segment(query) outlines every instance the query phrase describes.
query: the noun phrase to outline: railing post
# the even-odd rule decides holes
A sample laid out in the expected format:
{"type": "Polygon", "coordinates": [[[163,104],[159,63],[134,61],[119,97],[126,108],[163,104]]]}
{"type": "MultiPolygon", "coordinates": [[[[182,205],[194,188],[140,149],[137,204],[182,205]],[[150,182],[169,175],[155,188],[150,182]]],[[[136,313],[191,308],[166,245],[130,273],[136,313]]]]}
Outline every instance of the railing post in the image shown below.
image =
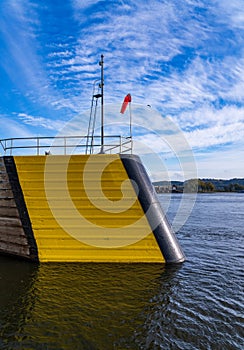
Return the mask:
{"type": "Polygon", "coordinates": [[[39,142],[39,137],[37,137],[37,155],[39,155],[39,145],[40,147],[39,142]]]}

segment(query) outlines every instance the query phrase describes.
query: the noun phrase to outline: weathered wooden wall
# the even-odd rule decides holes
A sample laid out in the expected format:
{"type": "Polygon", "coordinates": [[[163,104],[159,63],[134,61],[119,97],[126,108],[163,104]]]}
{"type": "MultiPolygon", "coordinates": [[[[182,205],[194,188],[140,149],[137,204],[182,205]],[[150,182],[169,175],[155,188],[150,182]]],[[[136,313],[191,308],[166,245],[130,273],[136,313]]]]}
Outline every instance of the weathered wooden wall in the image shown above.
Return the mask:
{"type": "Polygon", "coordinates": [[[16,199],[12,187],[5,164],[3,157],[0,157],[0,253],[8,254],[29,259],[32,259],[31,254],[30,244],[29,243],[21,221],[18,205],[16,203],[16,199]]]}

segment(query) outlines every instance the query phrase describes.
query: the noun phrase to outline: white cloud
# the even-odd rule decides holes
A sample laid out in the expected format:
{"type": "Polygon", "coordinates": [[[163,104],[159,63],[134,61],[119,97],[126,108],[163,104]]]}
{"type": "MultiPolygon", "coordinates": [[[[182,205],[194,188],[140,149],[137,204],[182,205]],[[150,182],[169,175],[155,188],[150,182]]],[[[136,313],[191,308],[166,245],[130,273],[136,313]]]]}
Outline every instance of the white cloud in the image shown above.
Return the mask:
{"type": "Polygon", "coordinates": [[[240,144],[239,147],[231,148],[230,147],[222,148],[221,151],[217,150],[210,153],[200,152],[202,153],[195,153],[197,165],[198,169],[199,177],[204,178],[223,178],[227,179],[236,177],[243,178],[244,176],[244,164],[242,160],[244,159],[244,149],[242,144],[240,144]]]}
{"type": "Polygon", "coordinates": [[[28,115],[24,113],[19,113],[18,116],[22,121],[24,124],[29,125],[36,127],[40,127],[49,130],[53,130],[57,132],[59,130],[64,126],[64,122],[63,121],[55,120],[55,121],[50,119],[38,116],[34,116],[28,115]]]}
{"type": "Polygon", "coordinates": [[[76,11],[81,10],[83,10],[93,5],[95,5],[101,0],[72,0],[73,7],[74,7],[76,11]]]}
{"type": "Polygon", "coordinates": [[[215,108],[208,104],[196,109],[180,113],[177,116],[177,120],[180,126],[186,133],[191,130],[196,128],[199,129],[206,129],[215,126],[226,128],[224,127],[229,124],[235,125],[244,122],[244,107],[238,107],[234,105],[227,105],[220,109],[215,108]]]}
{"type": "Polygon", "coordinates": [[[234,0],[230,1],[226,0],[217,0],[219,6],[216,10],[216,12],[220,9],[222,15],[221,20],[223,22],[227,22],[229,26],[231,26],[238,29],[244,29],[244,13],[243,0],[234,0]],[[225,15],[225,17],[222,16],[225,15]]]}
{"type": "Polygon", "coordinates": [[[216,110],[211,107],[209,108],[204,108],[188,113],[183,113],[180,117],[180,123],[184,130],[185,136],[193,149],[198,148],[206,148],[214,146],[220,146],[229,143],[233,144],[241,142],[243,143],[244,129],[244,108],[239,108],[235,106],[225,106],[223,109],[216,110]],[[187,127],[191,129],[187,131],[187,127]]]}
{"type": "Polygon", "coordinates": [[[7,138],[11,138],[20,137],[20,138],[25,137],[32,137],[33,135],[26,126],[14,120],[11,120],[9,117],[2,115],[0,117],[0,125],[1,135],[1,139],[7,138]]]}
{"type": "Polygon", "coordinates": [[[244,130],[244,123],[237,123],[228,125],[222,127],[217,125],[213,127],[202,129],[204,130],[195,130],[190,132],[186,135],[189,142],[193,149],[198,148],[204,148],[208,147],[226,145],[224,144],[237,142],[243,140],[244,130]]]}
{"type": "Polygon", "coordinates": [[[46,103],[54,98],[55,94],[53,90],[51,89],[44,69],[37,52],[39,43],[38,43],[35,31],[36,27],[40,24],[37,18],[36,10],[29,1],[15,1],[11,2],[8,2],[8,6],[3,6],[2,11],[3,14],[1,23],[2,39],[4,41],[5,51],[1,62],[2,66],[9,77],[14,83],[16,88],[23,94],[28,94],[29,98],[39,102],[46,103]]]}
{"type": "MultiPolygon", "coordinates": [[[[244,54],[243,45],[244,11],[241,0],[218,0],[207,3],[199,0],[173,1],[153,0],[149,2],[133,1],[102,2],[95,0],[71,0],[74,22],[71,23],[76,33],[69,32],[68,28],[53,36],[40,11],[48,8],[48,3],[38,5],[26,0],[14,0],[3,4],[1,8],[2,19],[0,27],[5,48],[4,54],[1,58],[1,66],[12,82],[14,87],[23,98],[21,102],[21,113],[16,113],[22,120],[22,130],[19,123],[10,122],[9,133],[15,131],[25,135],[28,126],[54,132],[63,127],[63,119],[68,120],[75,116],[85,116],[81,113],[90,107],[93,81],[101,76],[98,64],[102,52],[105,56],[105,104],[112,102],[120,102],[129,91],[132,95],[132,110],[134,114],[134,122],[157,131],[159,135],[166,133],[167,142],[174,144],[177,133],[170,135],[166,125],[161,128],[161,120],[149,108],[145,114],[140,115],[135,104],[140,103],[146,108],[148,104],[162,113],[162,117],[178,125],[184,132],[184,136],[196,152],[212,148],[211,153],[206,153],[213,163],[216,149],[222,145],[243,147],[244,54]],[[28,104],[35,102],[36,115],[44,115],[43,110],[48,112],[47,118],[33,116],[33,109],[28,104]],[[51,112],[59,110],[60,117],[51,112]]],[[[163,152],[164,146],[149,131],[143,137],[145,141],[159,151],[163,152]]],[[[84,119],[79,127],[84,131],[89,119],[84,119]]],[[[55,14],[50,11],[50,24],[52,17],[56,20],[55,14]]],[[[107,122],[113,121],[112,116],[107,116],[107,122]]],[[[242,156],[239,147],[235,154],[242,156]]],[[[178,169],[172,169],[170,174],[177,173],[178,169]]],[[[216,157],[217,161],[223,165],[221,158],[216,157]]],[[[69,131],[76,132],[74,125],[69,131]]],[[[62,28],[62,18],[59,26],[62,28]]]]}

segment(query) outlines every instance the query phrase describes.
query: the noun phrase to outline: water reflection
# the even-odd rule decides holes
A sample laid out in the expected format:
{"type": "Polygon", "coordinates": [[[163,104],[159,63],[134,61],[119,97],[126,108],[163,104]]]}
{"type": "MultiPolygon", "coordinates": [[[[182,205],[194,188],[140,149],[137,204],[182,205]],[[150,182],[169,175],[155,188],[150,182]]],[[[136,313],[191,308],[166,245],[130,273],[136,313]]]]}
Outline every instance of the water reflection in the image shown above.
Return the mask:
{"type": "Polygon", "coordinates": [[[8,344],[9,338],[14,339],[17,333],[21,339],[23,333],[23,329],[31,314],[34,307],[35,299],[35,290],[34,286],[38,269],[37,266],[23,261],[7,258],[0,256],[0,308],[1,312],[0,321],[0,349],[9,349],[8,344]]]}
{"type": "Polygon", "coordinates": [[[165,269],[162,265],[154,264],[69,264],[42,264],[38,267],[27,263],[13,262],[8,261],[8,274],[4,273],[4,262],[2,258],[1,263],[1,336],[2,340],[1,347],[18,348],[21,344],[21,348],[50,349],[120,349],[131,348],[137,349],[141,346],[138,337],[142,325],[146,322],[151,305],[160,297],[160,303],[166,304],[170,297],[172,287],[171,282],[177,269],[165,269]]]}
{"type": "MultiPolygon", "coordinates": [[[[39,266],[0,257],[0,349],[72,350],[76,349],[121,350],[129,349],[148,350],[168,349],[179,350],[211,349],[222,350],[243,349],[243,326],[244,275],[243,270],[243,218],[244,206],[243,195],[225,194],[219,195],[199,195],[193,213],[181,231],[177,233],[188,260],[179,267],[165,267],[161,265],[85,264],[43,264],[39,266]]],[[[173,200],[177,202],[179,197],[175,196],[173,200]]],[[[172,207],[178,208],[176,203],[172,207]]]]}

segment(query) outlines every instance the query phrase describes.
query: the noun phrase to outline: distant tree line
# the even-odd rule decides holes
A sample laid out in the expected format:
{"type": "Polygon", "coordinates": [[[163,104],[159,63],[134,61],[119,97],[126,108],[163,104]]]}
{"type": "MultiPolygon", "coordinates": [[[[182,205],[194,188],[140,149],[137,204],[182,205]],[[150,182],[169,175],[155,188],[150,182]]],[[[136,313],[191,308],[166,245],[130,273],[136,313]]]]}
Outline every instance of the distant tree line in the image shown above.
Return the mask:
{"type": "Polygon", "coordinates": [[[217,187],[210,181],[204,181],[200,179],[191,179],[184,182],[184,192],[199,192],[203,193],[208,192],[233,192],[244,191],[244,185],[243,185],[236,183],[231,183],[227,185],[221,187],[217,187]]]}
{"type": "Polygon", "coordinates": [[[235,178],[227,180],[225,179],[213,179],[209,178],[203,179],[195,178],[197,179],[191,179],[184,182],[176,181],[168,182],[170,181],[159,181],[153,183],[158,193],[171,192],[175,192],[179,193],[186,192],[198,192],[202,193],[217,192],[244,192],[244,178],[235,178]]]}
{"type": "Polygon", "coordinates": [[[227,192],[231,192],[244,191],[244,185],[241,185],[237,183],[233,183],[235,184],[230,184],[226,186],[224,186],[224,191],[227,192]]]}

